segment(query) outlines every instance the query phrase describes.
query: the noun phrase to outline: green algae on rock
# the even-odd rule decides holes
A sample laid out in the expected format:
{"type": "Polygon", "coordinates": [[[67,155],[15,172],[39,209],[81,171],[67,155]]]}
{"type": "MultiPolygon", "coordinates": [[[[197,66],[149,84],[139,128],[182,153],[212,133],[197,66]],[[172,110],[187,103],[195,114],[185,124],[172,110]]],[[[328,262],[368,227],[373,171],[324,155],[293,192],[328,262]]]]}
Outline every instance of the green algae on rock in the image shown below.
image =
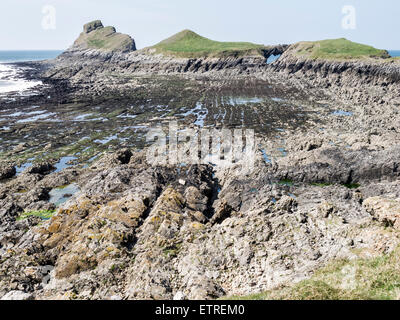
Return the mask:
{"type": "Polygon", "coordinates": [[[39,211],[35,211],[25,212],[20,215],[17,219],[17,221],[23,220],[29,218],[27,217],[33,216],[41,218],[43,220],[48,220],[54,215],[56,211],[54,210],[43,210],[39,211]]]}

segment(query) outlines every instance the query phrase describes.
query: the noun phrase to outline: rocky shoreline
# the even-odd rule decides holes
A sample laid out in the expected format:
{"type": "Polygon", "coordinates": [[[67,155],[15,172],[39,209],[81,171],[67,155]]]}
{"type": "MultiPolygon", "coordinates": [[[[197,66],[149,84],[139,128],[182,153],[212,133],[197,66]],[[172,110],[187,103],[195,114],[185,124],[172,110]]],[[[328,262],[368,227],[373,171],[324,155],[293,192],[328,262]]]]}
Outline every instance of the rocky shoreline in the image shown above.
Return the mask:
{"type": "Polygon", "coordinates": [[[227,296],[252,294],[294,284],[309,278],[320,268],[335,260],[378,257],[392,252],[400,245],[400,190],[399,63],[386,61],[348,61],[312,60],[296,56],[292,46],[275,46],[265,49],[264,55],[196,58],[184,58],[152,53],[151,49],[123,52],[114,52],[74,46],[55,60],[21,65],[31,67],[24,76],[29,79],[40,79],[47,86],[39,95],[1,101],[1,118],[7,119],[9,127],[1,133],[3,153],[0,169],[0,295],[4,299],[214,299],[227,296]],[[221,168],[211,165],[176,165],[150,166],[146,160],[146,145],[143,140],[147,128],[157,124],[167,125],[172,120],[179,121],[183,128],[255,128],[257,147],[254,171],[244,174],[239,167],[221,168]],[[265,61],[272,54],[283,54],[278,60],[269,64],[265,61]]]}

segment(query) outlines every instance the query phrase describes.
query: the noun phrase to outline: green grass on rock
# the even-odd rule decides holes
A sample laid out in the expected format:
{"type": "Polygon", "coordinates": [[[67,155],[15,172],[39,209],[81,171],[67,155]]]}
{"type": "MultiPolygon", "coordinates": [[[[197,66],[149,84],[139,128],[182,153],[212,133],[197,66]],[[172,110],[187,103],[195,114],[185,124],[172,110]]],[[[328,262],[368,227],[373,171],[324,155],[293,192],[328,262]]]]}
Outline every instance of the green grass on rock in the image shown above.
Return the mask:
{"type": "Polygon", "coordinates": [[[190,30],[184,30],[150,48],[154,49],[158,52],[185,57],[210,56],[245,55],[243,54],[262,54],[261,49],[265,48],[264,46],[247,42],[218,42],[201,36],[190,30]]]}
{"type": "Polygon", "coordinates": [[[308,57],[312,59],[352,59],[375,58],[391,58],[386,50],[380,50],[370,46],[353,42],[344,38],[334,39],[311,42],[300,42],[295,45],[296,54],[299,55],[308,57]]]}
{"type": "Polygon", "coordinates": [[[346,260],[334,261],[324,268],[317,271],[311,279],[302,281],[292,286],[284,287],[253,295],[228,297],[229,299],[238,300],[396,300],[400,298],[400,248],[398,248],[390,254],[374,258],[362,258],[350,261],[346,260]]]}

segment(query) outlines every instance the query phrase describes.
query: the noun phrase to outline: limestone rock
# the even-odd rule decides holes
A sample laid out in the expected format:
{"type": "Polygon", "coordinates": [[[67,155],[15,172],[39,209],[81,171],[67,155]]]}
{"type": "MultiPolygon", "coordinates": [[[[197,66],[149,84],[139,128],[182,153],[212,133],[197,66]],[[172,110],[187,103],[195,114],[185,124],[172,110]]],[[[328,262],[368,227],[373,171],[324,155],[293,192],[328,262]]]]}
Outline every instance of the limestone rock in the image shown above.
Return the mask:
{"type": "MultiPolygon", "coordinates": [[[[0,280],[0,296],[7,296],[10,290],[20,291],[17,297],[25,298],[19,294],[23,291],[39,299],[213,299],[228,295],[256,293],[306,278],[333,259],[354,258],[354,252],[367,252],[373,254],[391,252],[400,242],[395,232],[382,232],[383,228],[373,221],[354,192],[340,185],[318,186],[296,183],[296,195],[290,193],[292,186],[266,183],[272,175],[280,175],[262,162],[256,162],[254,171],[250,177],[234,170],[220,171],[205,165],[194,165],[184,169],[185,185],[178,183],[184,174],[174,166],[152,167],[144,161],[144,154],[122,150],[106,155],[76,178],[82,190],[58,209],[49,222],[35,216],[18,222],[15,218],[27,207],[41,206],[45,201],[48,185],[62,181],[60,173],[20,175],[7,185],[0,203],[0,252],[2,259],[0,266],[0,280]],[[30,191],[15,196],[13,188],[20,183],[29,183],[30,191]]],[[[393,181],[390,185],[372,182],[361,187],[363,195],[390,193],[398,190],[399,182],[393,181]]],[[[382,208],[370,200],[365,205],[371,204],[376,213],[382,208]]],[[[387,206],[391,211],[399,205],[396,200],[396,206],[387,206]]],[[[73,179],[73,175],[65,174],[64,178],[73,179]]]]}
{"type": "Polygon", "coordinates": [[[365,209],[375,217],[377,218],[377,220],[389,226],[393,226],[398,229],[400,229],[400,200],[387,199],[382,197],[373,197],[366,199],[363,203],[365,209]]]}
{"type": "Polygon", "coordinates": [[[318,211],[319,216],[322,218],[327,218],[331,215],[335,213],[337,210],[337,209],[333,204],[326,201],[325,201],[319,205],[317,209],[318,211]]]}
{"type": "MultiPolygon", "coordinates": [[[[101,21],[97,20],[84,25],[84,31],[80,34],[79,38],[75,41],[73,45],[64,55],[66,56],[73,52],[76,56],[79,51],[84,51],[88,49],[91,49],[108,52],[130,52],[136,50],[135,41],[128,35],[117,33],[115,28],[110,26],[104,27],[101,21]]],[[[62,59],[63,55],[59,58],[62,59]]]]}
{"type": "Polygon", "coordinates": [[[85,33],[89,33],[93,31],[98,29],[103,28],[103,25],[101,21],[100,20],[97,20],[90,22],[84,25],[84,31],[85,33]]]}

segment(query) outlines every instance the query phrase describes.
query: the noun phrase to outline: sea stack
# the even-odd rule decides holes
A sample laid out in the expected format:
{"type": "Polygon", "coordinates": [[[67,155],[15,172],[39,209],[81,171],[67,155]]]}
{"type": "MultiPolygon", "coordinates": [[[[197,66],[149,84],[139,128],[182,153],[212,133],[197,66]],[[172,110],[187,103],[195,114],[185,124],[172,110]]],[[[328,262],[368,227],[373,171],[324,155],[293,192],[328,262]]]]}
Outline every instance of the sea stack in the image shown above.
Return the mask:
{"type": "Polygon", "coordinates": [[[121,52],[125,53],[127,52],[136,51],[136,47],[134,39],[129,36],[129,35],[118,33],[114,27],[110,26],[104,27],[102,22],[99,20],[95,20],[84,25],[83,30],[78,39],[74,43],[71,49],[78,49],[82,50],[89,49],[93,49],[102,51],[115,52],[121,52]]]}

